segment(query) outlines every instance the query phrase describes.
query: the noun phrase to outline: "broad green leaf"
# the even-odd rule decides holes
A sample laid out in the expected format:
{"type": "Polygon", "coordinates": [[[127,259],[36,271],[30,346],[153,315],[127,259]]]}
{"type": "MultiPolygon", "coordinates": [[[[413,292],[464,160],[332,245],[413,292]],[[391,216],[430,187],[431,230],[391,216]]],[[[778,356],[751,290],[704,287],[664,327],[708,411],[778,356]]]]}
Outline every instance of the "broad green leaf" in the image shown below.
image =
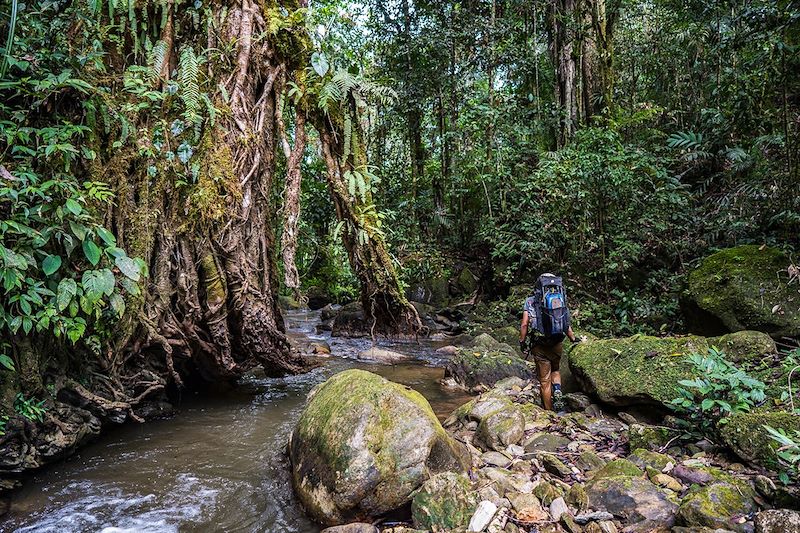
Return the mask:
{"type": "Polygon", "coordinates": [[[71,198],[66,200],[65,207],[73,214],[77,216],[82,212],[82,208],[80,204],[76,201],[71,198]]]}
{"type": "Polygon", "coordinates": [[[71,303],[77,292],[77,283],[72,278],[66,278],[61,280],[57,288],[56,303],[58,311],[63,312],[71,303]]]}
{"type": "Polygon", "coordinates": [[[15,371],[15,367],[14,362],[9,356],[4,354],[0,354],[0,365],[11,371],[15,371]]]}
{"type": "Polygon", "coordinates": [[[121,278],[120,283],[121,285],[127,293],[133,296],[136,296],[140,294],[140,290],[138,285],[133,281],[127,278],[121,278]]]}
{"type": "Polygon", "coordinates": [[[101,239],[110,247],[116,247],[116,239],[114,235],[110,231],[103,227],[99,226],[96,229],[96,230],[101,239]]]}
{"type": "Polygon", "coordinates": [[[44,260],[42,264],[42,269],[45,275],[50,276],[59,269],[62,263],[62,260],[60,256],[52,255],[48,255],[44,260]]]}
{"type": "Polygon", "coordinates": [[[313,52],[311,59],[311,63],[314,70],[320,77],[324,77],[329,70],[329,66],[328,62],[326,58],[323,53],[317,52],[313,52]]]}
{"type": "Polygon", "coordinates": [[[104,294],[109,297],[114,291],[115,283],[115,277],[111,270],[107,269],[103,269],[98,272],[98,276],[100,279],[100,285],[104,294]]]}
{"type": "Polygon", "coordinates": [[[85,296],[88,301],[93,304],[102,298],[104,291],[104,283],[103,278],[98,271],[85,271],[82,277],[82,285],[85,292],[85,296]]]}
{"type": "Polygon", "coordinates": [[[133,281],[139,281],[140,277],[140,268],[136,261],[126,256],[120,256],[115,259],[115,264],[125,276],[133,281]]]}
{"type": "Polygon", "coordinates": [[[118,317],[122,317],[125,311],[125,302],[123,297],[118,293],[113,293],[110,298],[110,303],[112,310],[116,313],[118,317]]]}
{"type": "Polygon", "coordinates": [[[83,240],[83,250],[86,257],[89,262],[95,267],[99,262],[101,254],[100,248],[90,239],[83,240]]]}
{"type": "Polygon", "coordinates": [[[71,221],[69,223],[70,228],[75,236],[77,236],[79,240],[83,241],[86,237],[88,229],[84,225],[71,221]]]}

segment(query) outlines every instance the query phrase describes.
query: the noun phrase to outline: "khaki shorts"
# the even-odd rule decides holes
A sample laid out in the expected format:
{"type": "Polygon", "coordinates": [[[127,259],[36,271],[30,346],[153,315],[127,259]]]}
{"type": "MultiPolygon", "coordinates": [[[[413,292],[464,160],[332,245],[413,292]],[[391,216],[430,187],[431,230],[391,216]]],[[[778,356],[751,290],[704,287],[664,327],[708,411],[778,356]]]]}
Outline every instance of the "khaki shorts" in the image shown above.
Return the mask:
{"type": "Polygon", "coordinates": [[[551,347],[537,345],[530,350],[536,364],[539,381],[545,383],[551,382],[551,372],[559,372],[560,364],[563,352],[563,344],[561,342],[551,347]]]}

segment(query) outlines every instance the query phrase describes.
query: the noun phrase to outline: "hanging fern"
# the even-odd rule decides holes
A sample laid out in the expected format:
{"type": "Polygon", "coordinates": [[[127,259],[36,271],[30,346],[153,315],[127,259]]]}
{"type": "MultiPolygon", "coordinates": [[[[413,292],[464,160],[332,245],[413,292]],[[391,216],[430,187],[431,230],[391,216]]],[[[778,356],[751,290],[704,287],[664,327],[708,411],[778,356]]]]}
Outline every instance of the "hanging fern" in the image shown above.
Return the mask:
{"type": "Polygon", "coordinates": [[[168,59],[166,58],[167,48],[166,43],[159,39],[152,47],[148,55],[148,64],[150,68],[150,74],[151,82],[155,83],[160,78],[164,63],[168,59]]]}
{"type": "Polygon", "coordinates": [[[184,106],[184,118],[187,123],[198,125],[202,122],[202,118],[199,113],[200,107],[200,92],[198,83],[199,67],[198,59],[191,47],[185,47],[182,51],[180,56],[178,72],[178,80],[180,87],[180,96],[184,106]]]}

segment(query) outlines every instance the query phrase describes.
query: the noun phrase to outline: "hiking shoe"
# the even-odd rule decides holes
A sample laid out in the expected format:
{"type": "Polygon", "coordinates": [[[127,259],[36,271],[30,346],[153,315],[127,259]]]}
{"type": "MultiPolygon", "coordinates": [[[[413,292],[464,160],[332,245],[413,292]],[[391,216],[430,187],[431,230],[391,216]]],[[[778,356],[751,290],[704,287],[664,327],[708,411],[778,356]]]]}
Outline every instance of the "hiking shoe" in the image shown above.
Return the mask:
{"type": "Polygon", "coordinates": [[[562,392],[560,388],[558,389],[554,389],[552,393],[552,400],[553,410],[557,413],[561,413],[565,411],[565,404],[562,392]]]}

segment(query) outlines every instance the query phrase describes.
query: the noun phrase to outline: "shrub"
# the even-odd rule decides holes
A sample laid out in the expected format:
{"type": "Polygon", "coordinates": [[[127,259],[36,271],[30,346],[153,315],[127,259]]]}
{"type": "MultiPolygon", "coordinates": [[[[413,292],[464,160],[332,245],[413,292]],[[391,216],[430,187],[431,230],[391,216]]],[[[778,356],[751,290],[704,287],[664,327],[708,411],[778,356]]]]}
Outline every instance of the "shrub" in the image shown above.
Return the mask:
{"type": "Polygon", "coordinates": [[[747,412],[766,399],[765,384],[761,381],[752,377],[732,363],[726,360],[724,352],[711,347],[706,355],[694,354],[690,355],[687,360],[694,368],[698,376],[693,379],[679,381],[679,397],[672,400],[671,405],[676,412],[688,418],[701,433],[708,436],[715,436],[718,425],[724,425],[727,421],[727,417],[736,413],[747,412]]]}

